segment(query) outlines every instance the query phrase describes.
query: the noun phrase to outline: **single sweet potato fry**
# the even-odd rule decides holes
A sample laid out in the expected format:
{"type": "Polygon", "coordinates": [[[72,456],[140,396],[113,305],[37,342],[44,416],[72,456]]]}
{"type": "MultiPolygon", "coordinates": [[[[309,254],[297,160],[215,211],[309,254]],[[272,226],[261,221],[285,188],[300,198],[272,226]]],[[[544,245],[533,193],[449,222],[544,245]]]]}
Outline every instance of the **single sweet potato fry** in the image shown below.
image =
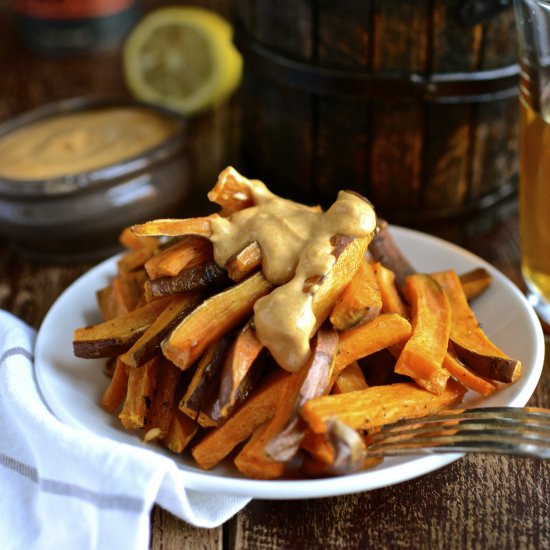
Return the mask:
{"type": "Polygon", "coordinates": [[[428,275],[420,274],[415,274],[408,277],[405,284],[404,292],[411,306],[413,332],[410,338],[405,344],[397,360],[394,372],[412,377],[418,384],[434,393],[439,393],[444,390],[449,374],[442,366],[447,349],[451,327],[451,308],[446,295],[438,283],[428,275]]]}
{"type": "Polygon", "coordinates": [[[410,338],[412,331],[410,323],[400,315],[393,313],[389,313],[380,315],[368,323],[341,332],[339,336],[340,340],[338,353],[332,374],[332,383],[334,383],[339,374],[352,362],[410,338]]]}
{"type": "Polygon", "coordinates": [[[145,263],[145,269],[150,279],[156,279],[160,277],[165,277],[177,275],[183,268],[201,264],[212,259],[213,254],[211,242],[204,238],[191,236],[187,236],[172,243],[167,247],[161,249],[145,263]]]}
{"type": "Polygon", "coordinates": [[[192,449],[192,454],[198,465],[205,470],[213,467],[226,457],[238,444],[250,437],[257,427],[270,420],[278,406],[282,401],[288,380],[291,374],[279,368],[263,382],[228,420],[223,426],[212,430],[192,449]]]}
{"type": "MultiPolygon", "coordinates": [[[[264,373],[272,365],[272,358],[266,354],[262,354],[251,365],[235,390],[232,402],[227,404],[222,409],[222,403],[219,390],[220,383],[217,384],[208,395],[198,417],[198,423],[203,427],[216,427],[221,426],[248,397],[251,394],[264,373]]],[[[224,375],[222,371],[220,378],[224,375]]]]}
{"type": "Polygon", "coordinates": [[[364,323],[373,320],[379,313],[382,306],[382,299],[380,291],[373,268],[366,256],[365,256],[354,276],[337,299],[330,316],[330,320],[332,324],[336,329],[341,331],[352,327],[360,323],[364,323]]]}
{"type": "Polygon", "coordinates": [[[221,215],[227,216],[237,211],[254,205],[254,200],[252,192],[252,187],[249,180],[240,174],[232,167],[226,167],[219,175],[216,183],[212,190],[207,193],[208,199],[222,207],[221,215]]]}
{"type": "Polygon", "coordinates": [[[405,256],[404,256],[394,240],[387,222],[378,218],[378,231],[369,246],[369,250],[375,261],[379,262],[394,273],[397,288],[402,289],[408,276],[413,275],[416,271],[405,256]]]}
{"type": "Polygon", "coordinates": [[[96,295],[99,307],[105,320],[112,319],[129,312],[133,310],[140,305],[144,294],[144,284],[147,276],[143,270],[136,270],[138,271],[122,272],[114,277],[109,286],[97,292],[96,295]]]}
{"type": "Polygon", "coordinates": [[[137,429],[143,427],[157,380],[158,369],[163,357],[158,355],[141,367],[128,370],[128,381],[126,398],[119,416],[120,421],[126,429],[137,429]]]}
{"type": "Polygon", "coordinates": [[[117,267],[119,272],[131,272],[143,268],[145,263],[153,256],[156,247],[148,246],[143,246],[143,247],[132,249],[125,253],[117,262],[117,267]]]}
{"type": "Polygon", "coordinates": [[[460,282],[466,297],[469,302],[484,292],[492,283],[492,275],[484,268],[477,268],[459,275],[460,282]]]}
{"type": "Polygon", "coordinates": [[[160,244],[160,240],[155,237],[140,237],[136,236],[130,227],[126,227],[121,232],[118,239],[121,245],[129,249],[152,248],[156,248],[160,244]]]}
{"type": "Polygon", "coordinates": [[[273,288],[273,284],[266,280],[262,273],[258,272],[240,283],[227,289],[203,302],[177,326],[161,345],[163,352],[167,357],[182,369],[188,368],[202,353],[210,344],[251,316],[254,304],[258,298],[265,295],[273,288]]]}
{"type": "Polygon", "coordinates": [[[216,391],[223,363],[230,341],[229,335],[225,335],[210,344],[201,357],[198,363],[192,378],[179,404],[179,409],[190,417],[196,420],[202,407],[211,391],[216,391]]]}
{"type": "Polygon", "coordinates": [[[171,237],[193,235],[208,238],[212,235],[211,226],[211,219],[217,216],[217,213],[209,216],[181,219],[159,219],[132,226],[131,230],[135,235],[140,237],[153,236],[167,236],[171,237]]]}
{"type": "Polygon", "coordinates": [[[146,330],[121,357],[124,362],[130,367],[138,367],[150,359],[160,351],[160,345],[162,341],[176,325],[198,305],[201,299],[201,294],[198,292],[190,292],[176,295],[173,299],[157,317],[146,330]]]}
{"type": "Polygon", "coordinates": [[[261,267],[261,251],[258,243],[254,241],[228,259],[225,265],[229,278],[237,282],[242,280],[261,267]]]}
{"type": "Polygon", "coordinates": [[[307,401],[301,409],[301,415],[315,433],[326,433],[331,418],[336,418],[354,429],[369,430],[390,422],[396,421],[402,418],[414,418],[454,406],[461,401],[466,389],[462,384],[450,379],[441,393],[436,395],[420,387],[415,382],[405,382],[379,386],[372,386],[366,389],[342,394],[335,394],[323,396],[307,401]]]}
{"type": "Polygon", "coordinates": [[[379,289],[381,294],[382,304],[381,310],[385,313],[397,313],[408,319],[410,318],[410,312],[408,307],[404,302],[395,284],[395,274],[389,269],[379,262],[374,262],[373,267],[379,289]]]}
{"type": "Polygon", "coordinates": [[[117,358],[112,376],[109,384],[103,394],[101,401],[102,407],[111,414],[114,414],[116,410],[120,407],[124,400],[127,392],[128,378],[127,366],[118,358],[117,358]]]}
{"type": "Polygon", "coordinates": [[[162,443],[173,452],[178,453],[182,453],[186,448],[198,430],[198,424],[193,420],[176,408],[174,408],[169,429],[167,433],[162,440],[162,443]]]}
{"type": "Polygon", "coordinates": [[[73,349],[75,356],[85,358],[95,358],[108,357],[121,354],[128,350],[137,339],[141,336],[173,299],[170,295],[148,303],[122,316],[91,326],[75,329],[73,337],[73,349]]]}
{"type": "Polygon", "coordinates": [[[346,392],[359,390],[368,387],[365,377],[361,368],[357,361],[354,361],[343,369],[337,377],[331,389],[331,393],[346,393],[346,392]]]}
{"type": "Polygon", "coordinates": [[[466,387],[484,396],[488,396],[495,392],[498,388],[496,383],[481,376],[469,369],[455,354],[452,344],[450,342],[448,351],[443,362],[443,366],[450,374],[454,378],[460,382],[466,387]]]}
{"type": "Polygon", "coordinates": [[[450,337],[457,357],[463,361],[465,365],[479,374],[489,379],[506,383],[514,382],[521,374],[521,362],[508,356],[497,346],[491,341],[481,327],[474,313],[469,306],[458,276],[455,271],[450,270],[432,275],[443,289],[449,301],[452,314],[450,337]]]}
{"type": "Polygon", "coordinates": [[[209,289],[214,289],[219,287],[226,286],[229,281],[225,269],[221,268],[213,261],[208,261],[202,264],[185,268],[176,275],[149,280],[145,284],[145,291],[147,296],[155,298],[194,290],[209,289]]]}
{"type": "Polygon", "coordinates": [[[227,416],[228,411],[234,404],[237,398],[241,384],[255,361],[264,347],[257,338],[251,321],[248,321],[238,333],[231,346],[225,359],[221,376],[219,396],[219,406],[221,418],[227,416]]]}
{"type": "Polygon", "coordinates": [[[163,439],[167,434],[169,430],[175,406],[176,390],[183,374],[181,370],[167,360],[161,355],[161,360],[158,368],[157,381],[152,394],[150,406],[145,420],[144,429],[144,441],[151,441],[157,439],[163,439]]]}

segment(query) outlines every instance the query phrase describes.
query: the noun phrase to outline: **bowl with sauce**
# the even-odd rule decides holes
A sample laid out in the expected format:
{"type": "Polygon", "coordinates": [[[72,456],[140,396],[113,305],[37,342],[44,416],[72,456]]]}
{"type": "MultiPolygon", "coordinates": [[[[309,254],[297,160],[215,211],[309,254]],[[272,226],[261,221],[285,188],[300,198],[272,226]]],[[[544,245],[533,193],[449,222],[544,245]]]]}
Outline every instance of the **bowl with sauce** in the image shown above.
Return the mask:
{"type": "Polygon", "coordinates": [[[188,193],[188,161],[185,154],[186,122],[181,116],[163,108],[135,101],[88,98],[77,98],[46,105],[0,124],[0,233],[22,256],[33,259],[57,262],[101,259],[119,250],[118,236],[124,227],[152,218],[177,216],[188,193]]]}

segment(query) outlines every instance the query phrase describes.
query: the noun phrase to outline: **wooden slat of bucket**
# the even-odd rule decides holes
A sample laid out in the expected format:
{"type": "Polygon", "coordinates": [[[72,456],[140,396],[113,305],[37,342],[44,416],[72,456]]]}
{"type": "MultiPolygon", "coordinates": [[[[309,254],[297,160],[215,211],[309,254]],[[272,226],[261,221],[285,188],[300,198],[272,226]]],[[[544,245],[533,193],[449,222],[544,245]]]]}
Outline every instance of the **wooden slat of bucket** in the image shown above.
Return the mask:
{"type": "MultiPolygon", "coordinates": [[[[477,106],[471,185],[471,199],[475,200],[493,193],[501,185],[513,180],[517,171],[517,149],[519,113],[519,100],[504,99],[491,102],[482,103],[477,106]]],[[[485,27],[483,54],[481,69],[489,69],[514,64],[517,60],[515,22],[512,10],[507,10],[487,23],[485,27]]]]}
{"type": "MultiPolygon", "coordinates": [[[[245,112],[243,134],[248,143],[249,151],[254,146],[244,163],[253,170],[249,177],[261,177],[254,173],[254,166],[261,167],[261,176],[269,186],[273,184],[273,179],[277,180],[277,192],[283,195],[305,199],[312,194],[306,191],[310,186],[312,178],[311,168],[312,140],[311,97],[303,91],[253,76],[250,83],[253,87],[253,92],[243,94],[250,103],[243,106],[245,112]],[[298,180],[301,194],[297,195],[296,181],[298,180]]],[[[249,32],[264,45],[302,61],[311,61],[313,25],[312,4],[306,0],[238,0],[238,13],[248,18],[244,23],[249,32]]]]}
{"type": "MultiPolygon", "coordinates": [[[[325,97],[320,96],[314,100],[316,108],[316,136],[314,156],[314,164],[316,187],[315,192],[317,201],[325,205],[333,202],[338,188],[352,188],[369,197],[368,176],[370,160],[369,150],[370,104],[357,98],[333,96],[325,97]]],[[[345,2],[324,3],[318,14],[316,40],[317,61],[321,66],[342,68],[366,72],[370,68],[371,48],[371,32],[373,27],[371,2],[345,2]],[[350,25],[353,20],[356,24],[350,25]]]]}
{"type": "MultiPolygon", "coordinates": [[[[458,208],[465,203],[469,195],[469,178],[471,171],[471,140],[474,109],[470,103],[451,105],[429,105],[427,109],[426,130],[426,145],[424,155],[425,181],[430,183],[423,188],[422,209],[427,211],[458,208]]],[[[466,73],[479,69],[483,29],[481,25],[468,27],[460,23],[456,16],[461,0],[436,0],[433,12],[433,35],[431,47],[431,73],[460,72],[466,73]]]]}
{"type": "MultiPolygon", "coordinates": [[[[416,98],[406,98],[393,101],[377,101],[373,106],[371,168],[371,200],[378,206],[380,214],[391,218],[390,212],[418,212],[419,202],[419,190],[421,186],[422,151],[424,136],[424,111],[421,103],[416,98]]],[[[388,0],[377,4],[375,37],[372,68],[375,73],[390,70],[425,73],[427,60],[428,13],[432,3],[428,0],[421,0],[414,2],[405,2],[398,0],[388,0]]]]}

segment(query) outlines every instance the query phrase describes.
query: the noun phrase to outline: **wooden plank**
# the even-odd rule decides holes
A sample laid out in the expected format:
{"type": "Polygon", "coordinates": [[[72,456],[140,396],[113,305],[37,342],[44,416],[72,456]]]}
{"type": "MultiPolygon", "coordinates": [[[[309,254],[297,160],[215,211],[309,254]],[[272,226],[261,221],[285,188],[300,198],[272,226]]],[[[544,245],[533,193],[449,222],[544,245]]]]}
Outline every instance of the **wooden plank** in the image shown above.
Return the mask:
{"type": "MultiPolygon", "coordinates": [[[[516,96],[510,98],[479,104],[476,113],[476,120],[472,158],[472,167],[470,195],[473,200],[497,192],[501,186],[507,184],[517,175],[518,165],[517,151],[519,122],[519,102],[516,96]]],[[[484,41],[483,54],[480,64],[480,69],[491,69],[509,66],[517,62],[517,46],[514,14],[512,9],[508,9],[484,25],[484,41]]]]}
{"type": "Polygon", "coordinates": [[[159,506],[154,506],[152,513],[152,531],[150,545],[151,550],[195,550],[199,549],[210,550],[221,550],[223,547],[223,528],[221,527],[210,529],[195,528],[171,514],[159,506]]]}
{"type": "MultiPolygon", "coordinates": [[[[262,77],[261,68],[248,67],[245,59],[245,68],[242,92],[243,126],[243,168],[250,177],[262,179],[274,191],[284,196],[306,201],[311,200],[312,162],[312,132],[310,95],[302,91],[262,77]]],[[[274,51],[300,61],[310,61],[312,54],[312,28],[313,22],[311,1],[281,0],[275,3],[268,0],[261,0],[257,2],[240,2],[237,8],[242,10],[246,24],[250,26],[247,30],[258,42],[274,51]]]]}
{"type": "MultiPolygon", "coordinates": [[[[345,97],[327,94],[320,90],[315,103],[316,107],[312,114],[315,122],[314,149],[314,190],[316,201],[328,207],[335,199],[338,191],[343,188],[355,190],[367,196],[371,193],[368,183],[368,173],[370,161],[369,144],[371,102],[359,97],[345,97]]],[[[366,72],[370,70],[372,41],[372,2],[357,2],[353,0],[347,0],[339,2],[318,2],[318,9],[315,50],[318,65],[325,67],[366,72]]]]}
{"type": "Polygon", "coordinates": [[[241,550],[287,548],[290,540],[293,548],[307,549],[374,548],[487,549],[514,548],[536,549],[548,547],[550,540],[550,523],[547,519],[550,508],[543,488],[550,484],[550,468],[542,462],[502,457],[470,455],[443,469],[417,479],[387,488],[353,495],[324,499],[300,501],[256,501],[240,514],[240,528],[236,529],[229,547],[241,550]],[[540,477],[537,483],[524,482],[540,477]]]}
{"type": "MultiPolygon", "coordinates": [[[[471,104],[435,105],[429,104],[426,113],[426,137],[424,153],[424,174],[425,186],[422,199],[422,211],[432,212],[447,208],[458,209],[467,202],[471,160],[471,129],[474,113],[471,104]]],[[[433,31],[431,65],[431,73],[471,72],[479,68],[483,30],[481,25],[466,27],[458,19],[457,14],[461,4],[460,0],[435,0],[433,15],[433,31]]]]}
{"type": "MultiPolygon", "coordinates": [[[[371,133],[371,199],[380,214],[395,222],[400,222],[412,212],[418,213],[419,194],[422,183],[422,158],[424,113],[422,103],[410,96],[395,101],[383,100],[374,102],[371,133]]],[[[428,15],[431,3],[426,0],[411,2],[402,2],[398,0],[391,0],[376,3],[373,54],[373,72],[402,71],[405,75],[412,73],[425,74],[429,63],[428,39],[430,21],[428,15]]]]}

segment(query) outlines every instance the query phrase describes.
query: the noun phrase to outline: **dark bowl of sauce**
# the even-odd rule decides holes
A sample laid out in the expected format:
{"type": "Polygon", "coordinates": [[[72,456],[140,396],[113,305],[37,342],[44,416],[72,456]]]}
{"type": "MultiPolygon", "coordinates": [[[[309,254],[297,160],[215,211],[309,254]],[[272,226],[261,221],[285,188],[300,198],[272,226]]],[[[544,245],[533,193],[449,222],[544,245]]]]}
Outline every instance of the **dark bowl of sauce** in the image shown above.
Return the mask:
{"type": "Polygon", "coordinates": [[[46,105],[0,124],[0,233],[20,255],[31,259],[55,262],[98,260],[119,250],[118,236],[124,227],[153,218],[178,216],[188,192],[188,160],[185,153],[186,123],[182,116],[165,109],[136,101],[92,98],[77,98],[46,105]]]}

